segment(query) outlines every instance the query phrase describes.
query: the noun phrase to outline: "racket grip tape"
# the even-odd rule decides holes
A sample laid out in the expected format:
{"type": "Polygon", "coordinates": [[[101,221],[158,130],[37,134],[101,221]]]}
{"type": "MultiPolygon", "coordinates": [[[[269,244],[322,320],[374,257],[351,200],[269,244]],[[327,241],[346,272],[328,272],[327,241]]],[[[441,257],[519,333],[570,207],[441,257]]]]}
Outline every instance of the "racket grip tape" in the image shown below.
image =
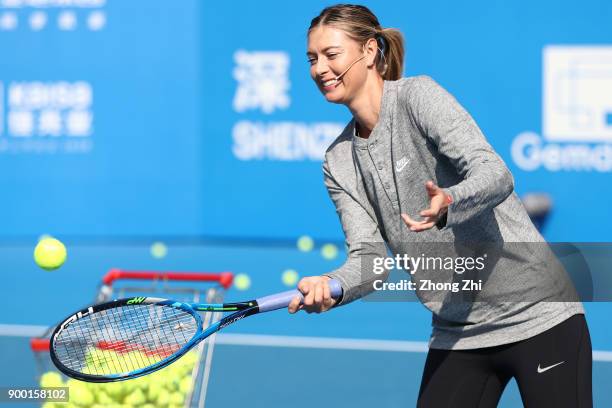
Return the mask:
{"type": "MultiPolygon", "coordinates": [[[[292,290],[283,292],[256,299],[260,312],[264,312],[271,311],[287,307],[294,297],[299,296],[303,300],[303,294],[298,290],[292,290]]],[[[338,280],[330,279],[328,282],[332,298],[339,298],[342,294],[342,288],[338,280]]]]}

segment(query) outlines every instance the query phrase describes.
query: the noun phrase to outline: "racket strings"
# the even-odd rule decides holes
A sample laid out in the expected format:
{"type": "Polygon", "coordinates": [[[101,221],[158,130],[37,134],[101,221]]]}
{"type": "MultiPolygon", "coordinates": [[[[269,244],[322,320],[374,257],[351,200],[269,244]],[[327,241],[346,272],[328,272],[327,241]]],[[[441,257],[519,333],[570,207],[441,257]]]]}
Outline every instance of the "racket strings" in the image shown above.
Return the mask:
{"type": "Polygon", "coordinates": [[[116,307],[100,311],[81,318],[70,324],[63,330],[59,332],[54,342],[54,355],[67,368],[84,374],[106,376],[137,371],[160,362],[176,352],[188,343],[198,333],[198,322],[192,315],[185,311],[173,307],[149,304],[116,307]]]}

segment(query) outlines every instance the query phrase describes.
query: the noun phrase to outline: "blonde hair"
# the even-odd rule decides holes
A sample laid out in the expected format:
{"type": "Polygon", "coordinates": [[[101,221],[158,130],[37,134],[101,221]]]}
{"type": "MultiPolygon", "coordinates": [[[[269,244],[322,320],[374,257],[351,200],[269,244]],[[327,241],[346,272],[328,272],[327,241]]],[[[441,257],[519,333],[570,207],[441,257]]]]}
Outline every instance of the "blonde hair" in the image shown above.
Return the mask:
{"type": "Polygon", "coordinates": [[[308,32],[309,34],[314,28],[324,25],[333,26],[346,32],[348,36],[362,45],[372,38],[376,39],[380,51],[375,59],[376,69],[385,80],[398,80],[403,76],[404,50],[404,40],[400,31],[393,28],[382,28],[376,16],[366,6],[347,4],[338,4],[323,9],[319,15],[312,20],[308,32]]]}

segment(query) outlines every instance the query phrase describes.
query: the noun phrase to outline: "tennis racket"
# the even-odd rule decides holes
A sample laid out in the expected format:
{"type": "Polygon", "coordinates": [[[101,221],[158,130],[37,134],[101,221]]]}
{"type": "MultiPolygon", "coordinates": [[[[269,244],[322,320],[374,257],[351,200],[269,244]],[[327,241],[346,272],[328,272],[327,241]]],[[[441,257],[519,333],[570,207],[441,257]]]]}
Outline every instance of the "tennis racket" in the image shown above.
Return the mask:
{"type": "MultiPolygon", "coordinates": [[[[287,307],[295,296],[303,297],[299,290],[292,290],[244,302],[216,304],[187,303],[152,297],[133,297],[94,305],[72,314],[56,327],[50,339],[50,356],[55,366],[66,375],[86,382],[111,382],[129,379],[149,374],[174,362],[203,340],[218,331],[248,316],[287,307]],[[203,320],[199,312],[233,312],[207,327],[203,327],[203,320]]],[[[337,280],[328,280],[332,298],[339,298],[343,291],[337,280]]]]}

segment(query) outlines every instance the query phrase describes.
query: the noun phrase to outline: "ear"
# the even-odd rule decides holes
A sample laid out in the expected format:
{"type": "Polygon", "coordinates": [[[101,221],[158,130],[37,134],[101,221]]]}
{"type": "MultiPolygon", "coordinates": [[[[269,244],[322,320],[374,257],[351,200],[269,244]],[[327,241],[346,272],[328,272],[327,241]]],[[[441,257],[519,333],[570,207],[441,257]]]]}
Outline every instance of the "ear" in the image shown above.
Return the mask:
{"type": "Polygon", "coordinates": [[[374,66],[376,58],[378,51],[378,45],[376,41],[377,40],[373,38],[369,38],[364,45],[364,50],[366,57],[366,63],[368,67],[369,68],[373,66],[374,66]]]}

